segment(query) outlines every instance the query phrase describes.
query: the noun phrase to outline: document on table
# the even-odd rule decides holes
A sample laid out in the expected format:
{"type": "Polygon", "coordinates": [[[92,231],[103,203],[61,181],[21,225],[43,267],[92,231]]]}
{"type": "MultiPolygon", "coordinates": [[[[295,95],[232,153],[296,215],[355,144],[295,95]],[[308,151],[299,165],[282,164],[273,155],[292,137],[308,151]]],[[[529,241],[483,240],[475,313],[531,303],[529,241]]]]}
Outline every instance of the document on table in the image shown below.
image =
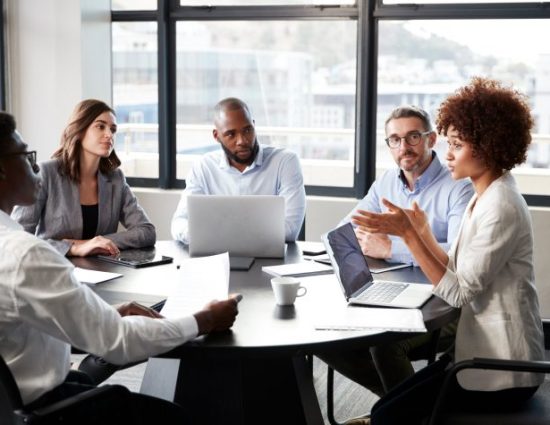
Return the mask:
{"type": "Polygon", "coordinates": [[[271,266],[263,266],[262,271],[275,276],[304,276],[316,274],[321,274],[332,273],[333,271],[332,267],[327,265],[311,261],[303,261],[305,262],[286,264],[271,266]]]}
{"type": "Polygon", "coordinates": [[[188,259],[183,261],[180,265],[179,271],[177,275],[178,283],[174,292],[169,295],[161,312],[162,315],[168,318],[174,318],[186,316],[195,313],[203,308],[207,304],[213,300],[220,300],[227,299],[228,293],[230,269],[229,256],[227,252],[219,255],[188,259]]]}
{"type": "Polygon", "coordinates": [[[86,269],[75,267],[73,271],[74,275],[79,282],[87,284],[92,285],[114,279],[122,276],[122,274],[99,271],[86,269]]]}
{"type": "Polygon", "coordinates": [[[373,330],[403,332],[426,332],[421,310],[415,309],[387,308],[373,308],[349,306],[349,307],[328,313],[326,312],[315,320],[315,328],[318,330],[373,330]]]}

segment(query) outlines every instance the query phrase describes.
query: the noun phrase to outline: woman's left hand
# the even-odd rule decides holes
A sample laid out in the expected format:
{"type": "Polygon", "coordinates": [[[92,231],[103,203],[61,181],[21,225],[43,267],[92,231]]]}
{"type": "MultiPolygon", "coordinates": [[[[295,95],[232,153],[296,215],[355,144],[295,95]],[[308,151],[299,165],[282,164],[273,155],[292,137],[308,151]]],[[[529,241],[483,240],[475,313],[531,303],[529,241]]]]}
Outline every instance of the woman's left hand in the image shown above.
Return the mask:
{"type": "MultiPolygon", "coordinates": [[[[386,199],[382,199],[384,205],[388,208],[388,212],[384,213],[374,213],[363,210],[358,210],[356,215],[352,216],[352,222],[357,225],[362,227],[370,233],[378,233],[395,235],[403,238],[407,232],[413,229],[413,224],[417,224],[416,216],[420,217],[421,214],[413,214],[415,210],[405,210],[393,204],[386,199]],[[414,221],[408,216],[412,215],[414,221]]],[[[418,223],[422,220],[419,218],[418,223]]]]}

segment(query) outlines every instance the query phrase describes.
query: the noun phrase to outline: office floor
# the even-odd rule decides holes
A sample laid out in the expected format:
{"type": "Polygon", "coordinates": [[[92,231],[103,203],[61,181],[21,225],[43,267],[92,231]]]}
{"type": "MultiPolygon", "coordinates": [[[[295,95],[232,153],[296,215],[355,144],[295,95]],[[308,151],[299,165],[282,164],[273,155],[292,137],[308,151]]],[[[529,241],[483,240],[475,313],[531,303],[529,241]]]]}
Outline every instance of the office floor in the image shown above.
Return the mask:
{"type": "MultiPolygon", "coordinates": [[[[336,373],[335,376],[335,416],[340,421],[350,418],[360,416],[369,412],[371,407],[377,399],[377,397],[364,388],[344,378],[336,373]]],[[[146,362],[128,369],[119,371],[105,382],[111,384],[120,384],[125,386],[132,391],[139,392],[142,378],[146,367],[146,362]]],[[[325,423],[328,424],[326,417],[326,365],[315,357],[314,362],[314,381],[325,423]]],[[[76,368],[85,355],[72,355],[73,367],[76,368]]]]}
{"type": "MultiPolygon", "coordinates": [[[[371,407],[379,398],[364,388],[335,373],[335,416],[338,421],[342,422],[346,419],[363,415],[369,412],[371,407]]],[[[139,392],[142,378],[146,367],[145,363],[117,372],[105,382],[112,384],[120,384],[127,387],[132,391],[139,392]]],[[[321,361],[314,357],[314,365],[313,369],[315,386],[317,393],[322,413],[325,420],[325,424],[330,424],[326,418],[326,365],[321,361]]],[[[73,367],[77,366],[84,356],[82,355],[72,355],[73,367]]],[[[426,362],[416,362],[415,369],[423,367],[426,362]]],[[[546,359],[550,361],[550,350],[546,350],[546,359]]],[[[550,375],[545,379],[550,383],[550,375]]],[[[550,391],[550,386],[546,386],[546,390],[550,391]]]]}

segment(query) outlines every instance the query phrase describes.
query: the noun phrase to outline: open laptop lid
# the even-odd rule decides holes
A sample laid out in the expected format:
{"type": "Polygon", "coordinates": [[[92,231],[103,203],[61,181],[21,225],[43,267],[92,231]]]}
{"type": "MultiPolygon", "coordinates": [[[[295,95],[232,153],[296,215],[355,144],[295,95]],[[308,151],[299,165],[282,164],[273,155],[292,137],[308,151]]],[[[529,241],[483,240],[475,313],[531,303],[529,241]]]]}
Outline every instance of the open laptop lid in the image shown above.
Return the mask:
{"type": "Polygon", "coordinates": [[[236,195],[232,196],[220,195],[188,195],[187,200],[189,227],[189,252],[191,256],[198,256],[218,254],[224,252],[229,252],[230,256],[240,256],[274,258],[283,258],[285,251],[285,200],[283,196],[269,195],[236,195]]]}
{"type": "Polygon", "coordinates": [[[373,278],[364,255],[363,254],[351,223],[348,223],[333,230],[322,236],[322,238],[336,275],[342,287],[344,293],[347,300],[357,296],[373,283],[373,278]]]}

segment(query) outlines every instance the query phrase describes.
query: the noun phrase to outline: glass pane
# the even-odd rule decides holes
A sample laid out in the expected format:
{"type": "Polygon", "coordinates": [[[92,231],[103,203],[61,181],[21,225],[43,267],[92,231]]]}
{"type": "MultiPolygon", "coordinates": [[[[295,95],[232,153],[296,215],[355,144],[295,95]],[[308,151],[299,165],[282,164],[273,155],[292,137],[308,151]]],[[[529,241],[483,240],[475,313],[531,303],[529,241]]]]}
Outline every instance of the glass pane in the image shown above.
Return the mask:
{"type": "Polygon", "coordinates": [[[548,1],[548,0],[535,1],[531,0],[383,0],[383,4],[464,4],[497,3],[538,3],[548,1]]]}
{"type": "Polygon", "coordinates": [[[118,22],[112,24],[112,38],[113,42],[112,51],[113,104],[117,115],[118,129],[115,147],[122,162],[122,167],[127,177],[145,177],[158,178],[158,95],[157,72],[157,24],[152,22],[118,22]]]}
{"type": "MultiPolygon", "coordinates": [[[[536,123],[533,135],[533,143],[529,151],[527,163],[515,171],[522,193],[550,194],[550,50],[546,44],[539,41],[550,38],[550,26],[548,20],[455,20],[451,21],[388,21],[380,22],[378,77],[377,146],[377,167],[379,171],[395,165],[384,141],[384,124],[386,117],[393,108],[402,104],[414,104],[424,108],[435,119],[438,107],[445,97],[469,81],[472,76],[488,76],[508,83],[529,96],[536,123]]],[[[444,159],[446,145],[438,142],[436,149],[444,159]]]]}
{"type": "Polygon", "coordinates": [[[212,107],[223,98],[232,96],[242,98],[251,109],[260,143],[275,145],[293,150],[300,156],[306,184],[353,187],[355,124],[356,51],[356,21],[263,21],[259,22],[178,22],[177,29],[177,124],[178,179],[185,178],[192,160],[205,152],[220,148],[212,137],[212,107]]]}
{"type": "Polygon", "coordinates": [[[112,10],[157,10],[157,0],[111,0],[112,10]]]}
{"type": "Polygon", "coordinates": [[[285,5],[352,5],[356,4],[356,0],[180,0],[180,5],[183,6],[262,6],[285,5]]]}

